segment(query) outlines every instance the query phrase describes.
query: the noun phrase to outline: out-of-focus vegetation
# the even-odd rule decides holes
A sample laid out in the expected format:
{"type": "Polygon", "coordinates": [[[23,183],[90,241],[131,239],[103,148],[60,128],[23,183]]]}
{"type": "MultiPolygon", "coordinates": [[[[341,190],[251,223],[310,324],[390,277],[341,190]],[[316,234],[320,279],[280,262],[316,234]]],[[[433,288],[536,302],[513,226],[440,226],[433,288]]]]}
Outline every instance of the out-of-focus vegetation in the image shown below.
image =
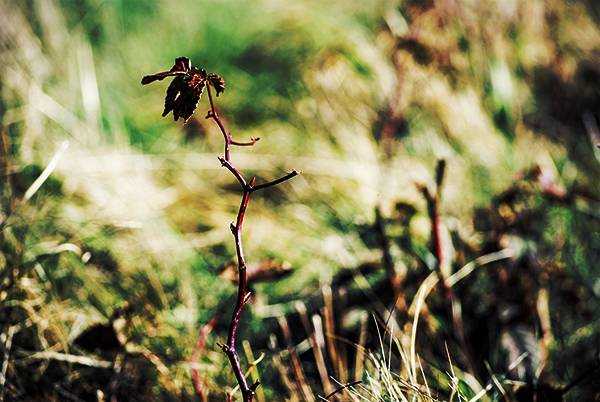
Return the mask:
{"type": "Polygon", "coordinates": [[[241,328],[248,362],[265,354],[252,373],[262,380],[258,400],[314,400],[353,380],[363,381],[330,399],[399,400],[404,398],[468,400],[477,394],[484,400],[589,400],[599,397],[600,271],[600,9],[596,1],[280,1],[196,1],[0,0],[1,253],[0,258],[0,392],[4,400],[196,400],[189,368],[197,366],[209,400],[223,400],[236,382],[217,343],[224,340],[235,293],[230,266],[235,254],[228,227],[240,202],[231,176],[221,169],[215,156],[222,152],[222,137],[205,118],[206,102],[185,126],[161,118],[163,83],[141,90],[140,76],[170,67],[181,54],[227,79],[227,89],[217,102],[235,138],[262,137],[252,150],[236,149],[236,164],[264,180],[294,166],[304,175],[255,198],[246,218],[245,245],[250,266],[286,270],[282,278],[253,285],[256,295],[241,328]],[[438,269],[430,237],[430,220],[422,186],[433,188],[436,160],[447,160],[446,176],[439,204],[446,264],[438,269]],[[462,309],[462,327],[457,331],[448,308],[448,293],[432,283],[438,276],[453,283],[453,297],[462,309]],[[190,362],[202,326],[215,323],[204,349],[190,362]],[[468,262],[502,249],[504,259],[474,269],[468,262]],[[394,294],[386,276],[396,273],[401,293],[394,294]]]}

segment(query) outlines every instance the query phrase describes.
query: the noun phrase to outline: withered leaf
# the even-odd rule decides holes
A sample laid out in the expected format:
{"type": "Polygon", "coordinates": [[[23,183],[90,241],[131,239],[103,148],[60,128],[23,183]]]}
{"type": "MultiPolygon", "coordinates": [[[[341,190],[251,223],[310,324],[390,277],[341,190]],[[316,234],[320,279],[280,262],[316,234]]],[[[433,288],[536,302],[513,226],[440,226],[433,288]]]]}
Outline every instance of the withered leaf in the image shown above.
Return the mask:
{"type": "Polygon", "coordinates": [[[176,122],[180,116],[186,121],[191,117],[197,106],[201,97],[205,84],[203,80],[193,85],[192,81],[185,77],[184,82],[180,90],[178,95],[174,101],[173,114],[176,122]]]}
{"type": "Polygon", "coordinates": [[[178,57],[170,70],[142,77],[142,83],[143,85],[162,80],[167,77],[174,77],[166,92],[165,98],[164,109],[162,115],[163,117],[172,112],[176,122],[180,117],[187,121],[196,109],[204,89],[206,85],[214,86],[217,96],[225,90],[225,81],[219,75],[212,73],[208,74],[204,69],[199,69],[192,66],[190,60],[185,57],[178,57]]]}
{"type": "Polygon", "coordinates": [[[179,76],[174,78],[167,89],[165,99],[164,110],[162,116],[164,117],[175,108],[177,99],[179,95],[181,90],[185,84],[184,79],[183,81],[183,76],[179,76]]]}

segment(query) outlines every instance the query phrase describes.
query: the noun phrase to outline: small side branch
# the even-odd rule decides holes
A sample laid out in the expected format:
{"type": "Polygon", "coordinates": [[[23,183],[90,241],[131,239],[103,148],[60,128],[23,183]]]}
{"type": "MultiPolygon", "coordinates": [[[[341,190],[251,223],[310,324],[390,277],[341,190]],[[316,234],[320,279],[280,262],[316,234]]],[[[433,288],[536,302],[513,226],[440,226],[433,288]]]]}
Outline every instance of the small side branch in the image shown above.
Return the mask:
{"type": "Polygon", "coordinates": [[[261,139],[258,137],[251,137],[249,142],[240,142],[233,140],[230,141],[231,145],[240,146],[252,146],[261,139]]]}
{"type": "Polygon", "coordinates": [[[216,123],[220,130],[224,138],[224,157],[226,161],[230,161],[231,157],[231,153],[230,151],[231,145],[240,146],[252,146],[261,139],[257,137],[253,137],[247,142],[240,142],[233,140],[231,134],[227,131],[218,114],[214,105],[210,84],[206,86],[210,105],[210,109],[206,116],[207,119],[212,119],[216,123]]]}
{"type": "Polygon", "coordinates": [[[222,157],[218,157],[219,161],[220,161],[222,166],[226,167],[236,178],[244,190],[248,188],[246,181],[239,170],[232,165],[227,159],[222,157]]]}
{"type": "Polygon", "coordinates": [[[293,171],[280,178],[276,179],[272,181],[261,184],[255,186],[251,186],[250,191],[252,192],[273,186],[277,185],[286,181],[298,175],[300,173],[295,170],[293,170],[293,171]]]}

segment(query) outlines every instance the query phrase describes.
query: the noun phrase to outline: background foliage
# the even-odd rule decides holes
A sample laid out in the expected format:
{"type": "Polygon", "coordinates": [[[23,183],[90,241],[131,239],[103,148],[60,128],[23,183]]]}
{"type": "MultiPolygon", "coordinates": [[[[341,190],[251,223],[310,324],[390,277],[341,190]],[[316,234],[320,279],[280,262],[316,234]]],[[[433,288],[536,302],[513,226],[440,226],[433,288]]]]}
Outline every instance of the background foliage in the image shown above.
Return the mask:
{"type": "MultiPolygon", "coordinates": [[[[247,217],[245,240],[250,264],[292,268],[283,279],[255,284],[256,296],[242,332],[258,354],[267,353],[258,367],[267,401],[283,396],[311,400],[281,379],[278,361],[289,359],[281,318],[287,315],[306,378],[289,373],[292,383],[308,385],[315,394],[325,395],[311,348],[297,311],[299,300],[307,304],[312,326],[323,317],[326,332],[359,342],[361,326],[366,333],[364,343],[378,362],[380,341],[370,313],[382,318],[394,300],[378,287],[383,277],[382,248],[391,255],[394,270],[404,278],[403,292],[409,304],[435,264],[430,245],[430,224],[426,203],[415,183],[432,186],[436,160],[448,161],[441,206],[452,273],[476,257],[504,248],[514,250],[516,258],[473,272],[456,290],[462,302],[467,340],[479,364],[478,375],[469,374],[440,295],[433,294],[416,345],[434,394],[446,399],[453,389],[464,399],[484,388],[493,373],[507,373],[510,357],[528,351],[535,380],[512,372],[505,376],[557,390],[584,378],[561,397],[598,396],[598,387],[584,377],[597,369],[600,275],[599,192],[600,10],[594,1],[291,2],[287,1],[103,1],[0,1],[0,113],[3,151],[2,168],[1,310],[4,395],[5,400],[94,400],[124,395],[141,400],[194,400],[189,363],[200,328],[219,312],[217,323],[199,363],[210,397],[220,400],[235,382],[216,341],[223,341],[236,287],[223,272],[235,255],[228,227],[239,203],[234,184],[215,158],[222,151],[221,136],[205,118],[206,102],[185,126],[160,117],[164,84],[141,88],[140,76],[171,67],[174,58],[182,55],[227,79],[227,90],[217,102],[236,138],[262,137],[253,149],[238,149],[234,156],[240,167],[265,180],[293,167],[302,171],[302,176],[255,199],[247,217]],[[51,176],[29,200],[24,195],[66,140],[68,144],[51,176]],[[353,278],[340,294],[337,282],[347,272],[353,278]],[[456,371],[450,374],[446,343],[456,371]],[[334,305],[327,305],[332,288],[334,305]]],[[[387,362],[400,377],[387,379],[374,362],[358,378],[381,386],[381,400],[395,400],[394,387],[408,393],[417,391],[393,383],[407,376],[406,362],[395,353],[387,362]]],[[[353,379],[355,347],[323,341],[328,372],[337,379],[353,379]]],[[[401,350],[408,347],[413,311],[408,310],[391,330],[401,350]]],[[[499,386],[484,398],[502,398],[499,386]]]]}

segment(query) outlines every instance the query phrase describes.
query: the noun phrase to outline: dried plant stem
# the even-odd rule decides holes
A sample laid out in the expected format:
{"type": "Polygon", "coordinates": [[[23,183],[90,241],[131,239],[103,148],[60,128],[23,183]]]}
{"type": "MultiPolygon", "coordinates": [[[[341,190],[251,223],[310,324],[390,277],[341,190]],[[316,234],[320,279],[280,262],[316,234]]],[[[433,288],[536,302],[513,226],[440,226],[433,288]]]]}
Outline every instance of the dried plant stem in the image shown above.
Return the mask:
{"type": "MultiPolygon", "coordinates": [[[[201,354],[204,351],[206,343],[206,339],[212,331],[217,323],[220,314],[218,313],[213,316],[210,321],[203,326],[199,332],[198,338],[194,352],[190,360],[190,363],[197,364],[201,354]]],[[[208,400],[203,385],[202,379],[198,367],[194,365],[191,369],[192,380],[194,387],[196,393],[202,402],[206,402],[208,400]]]]}
{"type": "Polygon", "coordinates": [[[252,401],[255,389],[258,385],[258,383],[249,386],[241,368],[238,354],[236,349],[237,335],[241,316],[245,304],[249,301],[250,295],[247,288],[246,264],[243,252],[241,237],[241,232],[245,214],[250,198],[250,192],[244,189],[235,225],[231,225],[231,229],[234,237],[238,264],[238,289],[237,298],[232,317],[228,333],[227,344],[223,348],[232,366],[237,381],[240,387],[244,401],[252,401]]]}
{"type": "Polygon", "coordinates": [[[326,401],[330,398],[348,388],[350,388],[359,384],[362,383],[362,380],[357,380],[352,382],[345,384],[342,385],[334,391],[328,394],[328,395],[324,397],[319,397],[323,400],[327,400],[326,401]]]}
{"type": "Polygon", "coordinates": [[[382,259],[383,265],[386,271],[386,274],[395,294],[396,292],[398,281],[394,266],[394,262],[390,250],[390,244],[389,239],[386,233],[384,220],[379,207],[375,207],[375,228],[377,232],[381,250],[382,250],[382,259]]]}
{"type": "Polygon", "coordinates": [[[463,351],[468,369],[473,375],[476,375],[476,369],[470,348],[466,341],[463,319],[462,318],[462,306],[448,282],[448,278],[443,269],[446,266],[448,257],[445,252],[442,233],[443,225],[439,209],[441,202],[442,187],[445,175],[446,165],[446,161],[442,159],[438,161],[436,168],[436,186],[434,194],[431,194],[426,187],[422,187],[421,190],[427,202],[429,215],[431,222],[431,238],[434,255],[437,261],[437,272],[440,279],[440,284],[443,296],[447,302],[449,313],[457,339],[463,351]]]}
{"type": "Polygon", "coordinates": [[[391,247],[389,239],[386,233],[385,222],[379,207],[375,207],[375,229],[377,233],[380,246],[382,253],[382,262],[391,288],[395,299],[394,304],[390,310],[390,314],[386,322],[386,328],[392,314],[396,311],[403,315],[407,312],[407,304],[403,292],[402,285],[404,278],[396,272],[394,261],[391,252],[391,247]]]}
{"type": "MultiPolygon", "coordinates": [[[[257,365],[260,360],[265,356],[261,353],[257,359],[255,358],[249,341],[243,340],[242,344],[244,352],[246,356],[247,361],[252,362],[249,371],[253,381],[258,382],[260,381],[260,376],[259,371],[257,365]]],[[[256,398],[258,402],[265,402],[265,397],[263,389],[259,388],[256,392],[256,398]]]]}
{"type": "Polygon", "coordinates": [[[0,401],[4,401],[4,393],[5,385],[7,377],[6,375],[10,361],[10,356],[12,345],[13,338],[16,332],[18,332],[19,328],[18,326],[10,326],[7,331],[4,335],[4,352],[3,361],[2,365],[0,369],[0,401]]]}
{"type": "Polygon", "coordinates": [[[260,385],[258,381],[249,385],[244,375],[237,350],[237,340],[240,321],[245,304],[249,302],[251,296],[248,290],[247,268],[242,243],[242,231],[245,215],[250,199],[251,194],[255,191],[279,184],[296,176],[299,172],[293,171],[278,179],[255,186],[255,177],[247,182],[243,175],[232,163],[230,150],[232,145],[241,146],[252,146],[259,138],[252,138],[250,142],[242,143],[234,141],[225,128],[215,108],[210,86],[207,86],[210,110],[206,117],[211,119],[216,123],[224,137],[224,157],[219,157],[221,164],[229,170],[238,181],[242,190],[242,196],[235,223],[230,226],[235,242],[238,270],[238,284],[237,297],[230,324],[226,344],[221,346],[229,360],[233,371],[240,388],[244,402],[251,402],[254,397],[256,388],[260,385]]]}
{"type": "Polygon", "coordinates": [[[301,321],[306,333],[310,336],[308,337],[315,360],[317,369],[320,377],[324,392],[328,393],[332,392],[333,388],[328,376],[328,372],[321,346],[317,339],[316,331],[312,329],[309,319],[306,306],[303,301],[297,301],[295,304],[295,309],[299,314],[301,321]]]}
{"type": "Polygon", "coordinates": [[[225,129],[224,125],[218,115],[214,105],[213,98],[210,85],[206,85],[210,106],[210,110],[205,118],[211,118],[218,126],[224,138],[224,159],[229,162],[231,153],[230,151],[231,145],[242,146],[253,146],[261,138],[252,138],[247,142],[239,142],[234,140],[229,132],[225,129]]]}
{"type": "Polygon", "coordinates": [[[304,373],[300,359],[292,341],[292,337],[288,322],[285,316],[278,317],[278,322],[283,334],[287,349],[295,379],[299,387],[304,400],[309,402],[314,401],[314,398],[309,385],[305,374],[304,373]]]}

